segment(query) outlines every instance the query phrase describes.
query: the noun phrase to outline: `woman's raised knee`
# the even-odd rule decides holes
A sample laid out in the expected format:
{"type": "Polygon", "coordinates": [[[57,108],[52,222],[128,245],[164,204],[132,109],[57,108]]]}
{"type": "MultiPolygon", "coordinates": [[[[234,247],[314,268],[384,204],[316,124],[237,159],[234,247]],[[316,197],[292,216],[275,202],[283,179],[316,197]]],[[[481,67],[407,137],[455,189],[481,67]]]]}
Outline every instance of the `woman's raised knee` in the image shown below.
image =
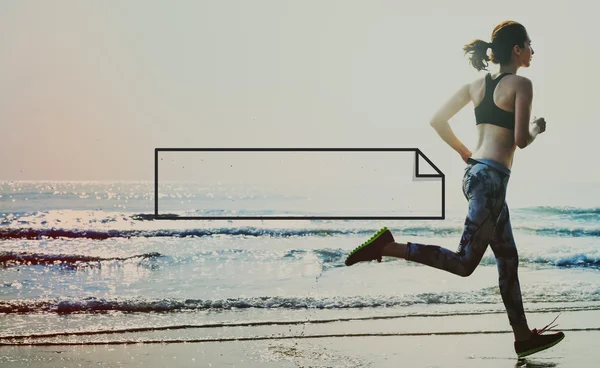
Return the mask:
{"type": "Polygon", "coordinates": [[[468,264],[463,264],[463,266],[459,271],[457,274],[462,277],[468,277],[474,272],[477,267],[477,264],[467,263],[468,264]]]}

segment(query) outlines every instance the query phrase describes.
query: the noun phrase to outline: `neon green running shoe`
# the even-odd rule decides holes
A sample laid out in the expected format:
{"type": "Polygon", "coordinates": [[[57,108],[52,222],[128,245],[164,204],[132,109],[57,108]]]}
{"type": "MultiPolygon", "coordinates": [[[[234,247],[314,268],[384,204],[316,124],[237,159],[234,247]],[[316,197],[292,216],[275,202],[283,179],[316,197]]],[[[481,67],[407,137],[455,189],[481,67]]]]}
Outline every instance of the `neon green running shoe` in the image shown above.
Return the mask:
{"type": "Polygon", "coordinates": [[[345,261],[345,266],[350,266],[358,262],[377,260],[379,263],[383,259],[381,254],[384,247],[391,242],[395,241],[390,231],[385,227],[384,227],[378,231],[366,241],[352,251],[347,257],[345,261]]]}

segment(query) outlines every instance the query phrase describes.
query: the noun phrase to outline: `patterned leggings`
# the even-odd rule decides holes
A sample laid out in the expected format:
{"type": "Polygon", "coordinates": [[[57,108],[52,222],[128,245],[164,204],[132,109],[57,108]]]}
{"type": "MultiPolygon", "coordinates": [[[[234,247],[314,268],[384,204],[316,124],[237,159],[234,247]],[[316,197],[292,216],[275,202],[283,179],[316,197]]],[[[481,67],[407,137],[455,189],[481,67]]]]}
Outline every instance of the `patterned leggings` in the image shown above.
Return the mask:
{"type": "Polygon", "coordinates": [[[499,286],[510,324],[515,325],[526,323],[526,319],[523,306],[517,272],[518,264],[518,256],[510,222],[509,211],[505,198],[510,172],[506,173],[484,163],[469,159],[464,173],[462,190],[469,203],[468,211],[460,244],[456,252],[438,246],[413,243],[407,243],[407,260],[417,262],[450,272],[465,277],[470,276],[480,262],[489,244],[496,258],[499,275],[499,286]]]}

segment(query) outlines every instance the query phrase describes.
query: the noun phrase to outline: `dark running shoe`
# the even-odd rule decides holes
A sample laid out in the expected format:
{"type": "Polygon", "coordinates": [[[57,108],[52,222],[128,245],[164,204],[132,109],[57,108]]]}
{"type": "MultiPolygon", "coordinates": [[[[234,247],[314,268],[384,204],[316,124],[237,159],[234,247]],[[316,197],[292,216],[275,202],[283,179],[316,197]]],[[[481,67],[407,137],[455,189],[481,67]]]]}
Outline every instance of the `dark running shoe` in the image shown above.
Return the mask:
{"type": "Polygon", "coordinates": [[[382,256],[381,254],[384,247],[389,243],[395,241],[390,231],[385,227],[384,227],[378,231],[366,241],[351,252],[347,257],[345,261],[345,266],[350,266],[358,262],[377,260],[379,262],[381,262],[382,256]]]}
{"type": "Polygon", "coordinates": [[[524,341],[515,341],[514,346],[518,357],[521,358],[549,348],[555,345],[565,338],[564,332],[559,332],[552,334],[542,335],[542,333],[556,326],[556,325],[549,327],[558,317],[558,315],[550,324],[538,331],[537,329],[533,329],[531,339],[524,341]]]}

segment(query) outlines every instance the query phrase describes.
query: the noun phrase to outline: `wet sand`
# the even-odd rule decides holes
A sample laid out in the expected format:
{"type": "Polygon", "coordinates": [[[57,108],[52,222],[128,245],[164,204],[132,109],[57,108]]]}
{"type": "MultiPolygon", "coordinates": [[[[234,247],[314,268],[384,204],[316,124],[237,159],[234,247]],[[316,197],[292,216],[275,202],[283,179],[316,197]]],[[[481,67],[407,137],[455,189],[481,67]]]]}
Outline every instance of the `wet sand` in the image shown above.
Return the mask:
{"type": "MultiPolygon", "coordinates": [[[[508,330],[497,327],[507,325],[504,314],[405,318],[343,322],[297,326],[263,326],[213,329],[210,334],[200,334],[195,329],[160,332],[114,334],[87,340],[80,337],[45,339],[44,343],[58,344],[47,346],[28,346],[24,344],[41,342],[36,339],[13,341],[3,339],[2,343],[16,343],[21,345],[0,347],[0,367],[131,367],[138,366],[161,367],[434,367],[597,367],[600,363],[600,311],[565,311],[557,321],[566,335],[565,339],[554,347],[521,360],[517,359],[513,349],[513,336],[508,330]],[[146,341],[143,343],[123,344],[127,341],[146,341]]],[[[529,315],[530,327],[540,327],[553,319],[556,313],[534,313],[529,315]]]]}

